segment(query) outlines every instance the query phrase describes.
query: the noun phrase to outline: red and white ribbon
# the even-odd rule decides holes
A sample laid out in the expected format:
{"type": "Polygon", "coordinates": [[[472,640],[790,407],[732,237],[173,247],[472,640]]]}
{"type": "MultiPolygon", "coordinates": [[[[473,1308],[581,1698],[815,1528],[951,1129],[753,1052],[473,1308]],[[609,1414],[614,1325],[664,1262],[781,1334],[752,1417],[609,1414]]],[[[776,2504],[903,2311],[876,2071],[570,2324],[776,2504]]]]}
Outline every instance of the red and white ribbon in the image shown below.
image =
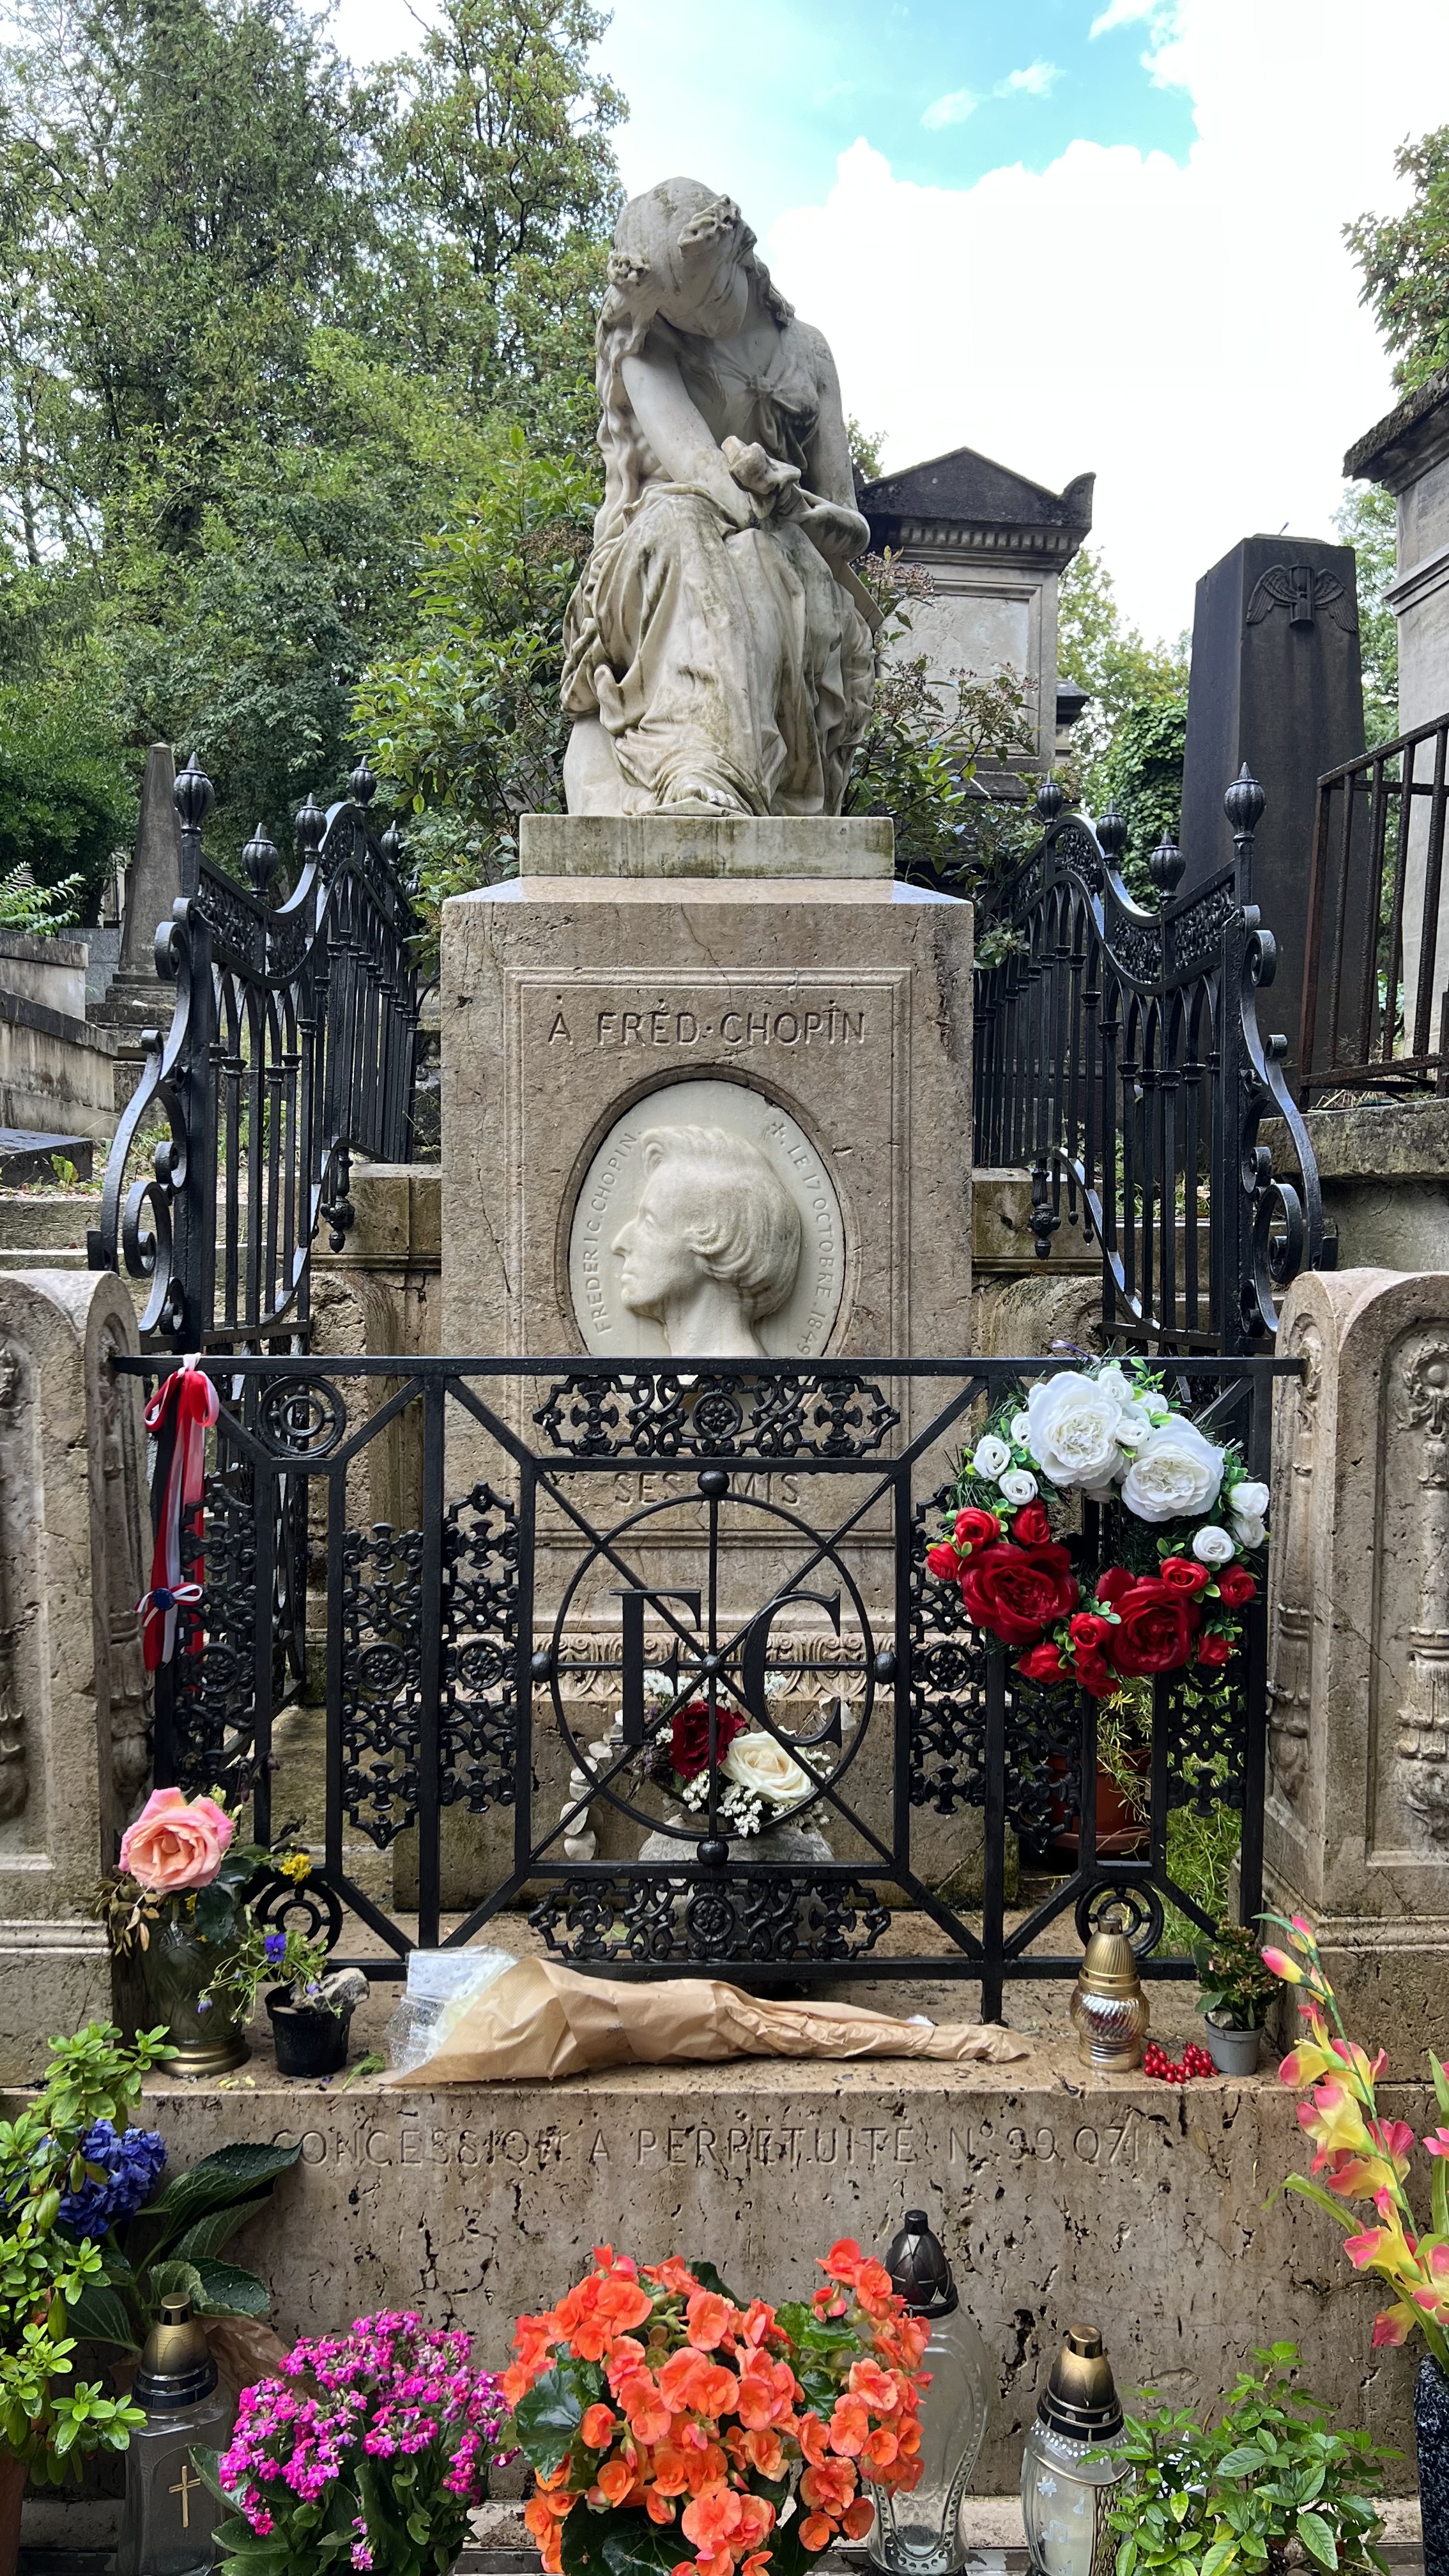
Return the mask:
{"type": "MultiPolygon", "coordinates": [[[[157,1435],[170,1423],[174,1437],[156,1533],[150,1588],[136,1607],[143,1624],[143,1655],[148,1672],[172,1660],[176,1648],[177,1608],[201,1602],[205,1570],[201,1558],[205,1433],[218,1420],[218,1392],[194,1355],[163,1380],[144,1412],[147,1429],[157,1435]],[[183,1579],[182,1550],[184,1529],[195,1550],[193,1572],[183,1579]]],[[[201,1637],[198,1627],[188,1651],[200,1651],[201,1637]]]]}

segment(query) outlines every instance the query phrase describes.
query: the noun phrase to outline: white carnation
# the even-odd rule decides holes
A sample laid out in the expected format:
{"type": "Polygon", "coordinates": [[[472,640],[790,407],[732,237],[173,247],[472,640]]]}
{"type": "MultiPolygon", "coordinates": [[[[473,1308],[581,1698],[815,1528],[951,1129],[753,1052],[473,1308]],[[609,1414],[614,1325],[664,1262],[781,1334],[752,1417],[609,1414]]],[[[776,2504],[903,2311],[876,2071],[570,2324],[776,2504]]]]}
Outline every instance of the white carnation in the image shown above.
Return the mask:
{"type": "Polygon", "coordinates": [[[1262,1481],[1242,1480],[1233,1487],[1229,1497],[1229,1508],[1236,1517],[1256,1521],[1266,1520],[1270,1499],[1270,1488],[1262,1481]]]}
{"type": "Polygon", "coordinates": [[[1230,1561],[1236,1553],[1234,1542],[1226,1530],[1215,1524],[1209,1524],[1197,1530],[1192,1543],[1192,1552],[1199,1561],[1211,1567],[1220,1566],[1230,1561]]]}
{"type": "Polygon", "coordinates": [[[985,1481],[996,1481],[1011,1464],[1011,1452],[1007,1443],[995,1434],[986,1434],[978,1443],[973,1453],[971,1462],[974,1473],[985,1481]]]}
{"type": "Polygon", "coordinates": [[[1031,1452],[1043,1476],[1060,1488],[1110,1485],[1121,1471],[1124,1459],[1115,1434],[1121,1408],[1116,1391],[1075,1372],[1066,1372],[1032,1386],[1028,1398],[1031,1452]]]}
{"type": "Polygon", "coordinates": [[[1000,1490],[1005,1501],[1013,1507],[1023,1506],[1036,1498],[1039,1491],[1036,1477],[1025,1469],[1013,1468],[1003,1473],[999,1478],[1000,1490]]]}
{"type": "Polygon", "coordinates": [[[1224,1453],[1185,1418],[1177,1417],[1153,1430],[1140,1448],[1122,1484],[1122,1500],[1127,1509],[1144,1522],[1158,1524],[1193,1517],[1211,1508],[1221,1488],[1224,1453]]]}

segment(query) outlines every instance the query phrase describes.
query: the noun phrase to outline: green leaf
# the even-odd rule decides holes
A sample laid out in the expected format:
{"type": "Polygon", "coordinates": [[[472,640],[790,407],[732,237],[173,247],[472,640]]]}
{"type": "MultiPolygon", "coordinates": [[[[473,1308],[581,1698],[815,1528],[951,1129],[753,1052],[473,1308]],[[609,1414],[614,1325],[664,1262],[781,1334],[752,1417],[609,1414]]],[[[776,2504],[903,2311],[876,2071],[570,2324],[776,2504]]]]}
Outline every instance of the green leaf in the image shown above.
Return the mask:
{"type": "Polygon", "coordinates": [[[1329,2569],[1337,2569],[1339,2562],[1336,2540],[1329,2524],[1323,2515],[1315,2511],[1300,2513],[1297,2520],[1297,2536],[1320,2564],[1329,2569]]]}
{"type": "Polygon", "coordinates": [[[208,2212],[175,2237],[171,2249],[178,2258],[199,2262],[219,2254],[235,2234],[266,2206],[272,2189],[270,2184],[245,2200],[208,2212]]]}
{"type": "Polygon", "coordinates": [[[137,2339],[134,2324],[116,2290],[102,2281],[89,2283],[76,2302],[68,2303],[67,2313],[70,2326],[77,2338],[114,2345],[123,2350],[136,2349],[137,2339]]]}
{"type": "Polygon", "coordinates": [[[1222,2571],[1230,2567],[1238,2556],[1238,2547],[1236,2539],[1230,2536],[1212,2543],[1202,2563],[1201,2576],[1222,2576],[1222,2571]]]}
{"type": "Polygon", "coordinates": [[[151,2298],[158,2310],[163,2299],[168,2296],[184,2296],[190,2300],[194,2309],[199,2310],[203,2302],[201,2275],[194,2265],[169,2258],[152,2266],[149,2285],[151,2298]]]}
{"type": "Polygon", "coordinates": [[[238,2315],[261,2319],[268,2318],[271,2310],[271,2294],[267,2284],[254,2274],[240,2267],[204,2260],[195,2267],[200,2280],[205,2313],[215,2315],[238,2315]]]}
{"type": "Polygon", "coordinates": [[[169,2182],[147,2206],[146,2217],[163,2217],[186,2227],[205,2213],[256,2196],[299,2160],[300,2142],[290,2147],[268,2144],[234,2144],[221,2148],[169,2182]]]}
{"type": "Polygon", "coordinates": [[[517,2406],[513,2419],[519,2442],[534,2469],[546,2475],[557,2469],[567,2456],[579,2431],[586,2408],[604,2393],[603,2373],[595,2366],[570,2361],[559,2363],[538,2379],[517,2406]]]}
{"type": "Polygon", "coordinates": [[[1215,2463],[1221,2476],[1236,2477],[1260,2473],[1265,2465],[1264,2452],[1255,2442],[1234,2447],[1215,2463]]]}
{"type": "Polygon", "coordinates": [[[749,2302],[738,2297],[722,2279],[716,2267],[709,2261],[696,2258],[689,2258],[689,2268],[705,2289],[725,2298],[733,2305],[742,2309],[747,2307],[749,2302]]]}

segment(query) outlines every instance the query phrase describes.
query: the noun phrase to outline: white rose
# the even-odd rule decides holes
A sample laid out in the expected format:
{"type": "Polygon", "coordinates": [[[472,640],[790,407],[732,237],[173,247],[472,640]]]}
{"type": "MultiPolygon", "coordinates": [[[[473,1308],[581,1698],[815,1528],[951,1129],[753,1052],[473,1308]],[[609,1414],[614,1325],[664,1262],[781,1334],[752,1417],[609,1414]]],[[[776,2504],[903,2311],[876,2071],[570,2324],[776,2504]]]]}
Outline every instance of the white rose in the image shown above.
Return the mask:
{"type": "Polygon", "coordinates": [[[1115,1392],[1075,1372],[1066,1372],[1032,1386],[1028,1398],[1031,1451],[1042,1474],[1057,1487],[1110,1485],[1121,1470],[1122,1454],[1115,1435],[1121,1409],[1115,1392]]]}
{"type": "Polygon", "coordinates": [[[1011,1465],[1011,1452],[1008,1444],[995,1434],[987,1434],[978,1443],[973,1453],[971,1463],[974,1474],[986,1481],[995,1481],[1011,1465]]]}
{"type": "Polygon", "coordinates": [[[1236,1552],[1234,1542],[1226,1530],[1214,1524],[1208,1524],[1198,1530],[1192,1542],[1192,1552],[1199,1561],[1211,1567],[1220,1566],[1230,1561],[1236,1552]]]}
{"type": "Polygon", "coordinates": [[[732,1741],[719,1768],[747,1792],[776,1806],[786,1805],[808,1794],[812,1784],[801,1767],[768,1732],[761,1730],[743,1733],[732,1741]]]}
{"type": "Polygon", "coordinates": [[[1035,1499],[1038,1493],[1037,1479],[1027,1470],[1014,1468],[1002,1474],[999,1480],[1000,1490],[1005,1501],[1014,1507],[1025,1505],[1035,1499]]]}
{"type": "Polygon", "coordinates": [[[1012,1440],[1023,1446],[1030,1446],[1031,1425],[1029,1416],[1024,1410],[1013,1417],[1009,1427],[1012,1440]]]}
{"type": "Polygon", "coordinates": [[[1230,1510],[1235,1517],[1253,1521],[1262,1521],[1266,1519],[1270,1501],[1270,1488],[1262,1481],[1242,1480],[1233,1487],[1228,1498],[1230,1510]]]}
{"type": "Polygon", "coordinates": [[[1110,1363],[1098,1371],[1094,1382],[1104,1391],[1113,1394],[1121,1407],[1130,1406],[1135,1400],[1134,1390],[1131,1382],[1120,1366],[1114,1363],[1110,1363]]]}
{"type": "Polygon", "coordinates": [[[1122,1501],[1128,1510],[1147,1523],[1163,1523],[1194,1516],[1210,1509],[1221,1487],[1224,1452],[1184,1418],[1179,1417],[1155,1429],[1142,1444],[1122,1484],[1122,1501]]]}
{"type": "Polygon", "coordinates": [[[1266,1535],[1265,1523],[1260,1519],[1234,1515],[1233,1527],[1238,1546],[1245,1552],[1250,1552],[1264,1545],[1266,1535]]]}

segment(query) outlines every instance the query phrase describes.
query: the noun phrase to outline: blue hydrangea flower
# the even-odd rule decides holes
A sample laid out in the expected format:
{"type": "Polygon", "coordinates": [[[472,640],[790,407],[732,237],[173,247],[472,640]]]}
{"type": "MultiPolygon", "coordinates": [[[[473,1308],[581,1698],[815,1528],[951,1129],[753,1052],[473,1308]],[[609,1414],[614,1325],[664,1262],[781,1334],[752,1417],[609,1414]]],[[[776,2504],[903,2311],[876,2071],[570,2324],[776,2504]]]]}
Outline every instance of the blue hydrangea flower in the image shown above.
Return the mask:
{"type": "Polygon", "coordinates": [[[85,2179],[79,2190],[63,2195],[58,2220],[75,2235],[99,2239],[108,2227],[135,2214],[151,2197],[166,2161],[166,2144],[160,2133],[132,2128],[118,2133],[109,2119],[98,2120],[81,2140],[81,2152],[88,2164],[102,2168],[103,2180],[85,2179]]]}
{"type": "Polygon", "coordinates": [[[286,1948],[286,1934],[281,1931],[273,1931],[265,1936],[264,1944],[265,1954],[269,1963],[279,1964],[284,1957],[286,1948]]]}

